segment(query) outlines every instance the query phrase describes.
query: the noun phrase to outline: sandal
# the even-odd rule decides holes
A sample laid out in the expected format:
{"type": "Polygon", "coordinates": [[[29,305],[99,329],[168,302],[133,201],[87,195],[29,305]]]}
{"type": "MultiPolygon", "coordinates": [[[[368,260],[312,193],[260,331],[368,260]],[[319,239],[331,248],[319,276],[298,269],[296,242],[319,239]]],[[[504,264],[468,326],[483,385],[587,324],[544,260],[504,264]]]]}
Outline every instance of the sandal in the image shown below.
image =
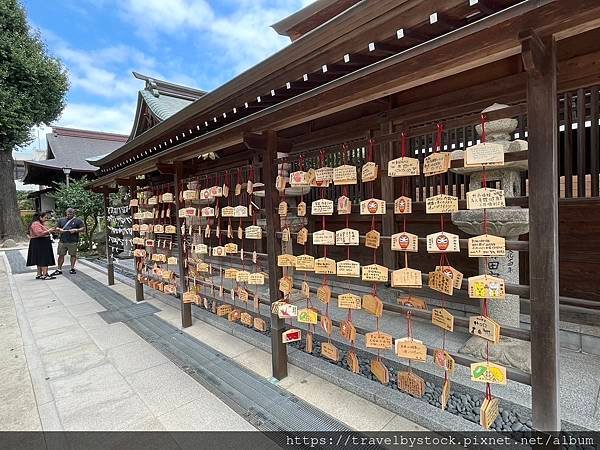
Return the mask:
{"type": "Polygon", "coordinates": [[[42,275],[38,275],[34,278],[37,280],[41,279],[44,277],[42,275]]]}
{"type": "Polygon", "coordinates": [[[70,269],[69,273],[72,274],[76,274],[76,270],[74,269],[70,269]]]}
{"type": "Polygon", "coordinates": [[[45,274],[47,275],[43,275],[41,279],[44,280],[51,280],[56,279],[56,277],[51,275],[45,274]]]}
{"type": "Polygon", "coordinates": [[[51,276],[62,275],[62,270],[57,269],[51,274],[49,275],[51,276]]]}

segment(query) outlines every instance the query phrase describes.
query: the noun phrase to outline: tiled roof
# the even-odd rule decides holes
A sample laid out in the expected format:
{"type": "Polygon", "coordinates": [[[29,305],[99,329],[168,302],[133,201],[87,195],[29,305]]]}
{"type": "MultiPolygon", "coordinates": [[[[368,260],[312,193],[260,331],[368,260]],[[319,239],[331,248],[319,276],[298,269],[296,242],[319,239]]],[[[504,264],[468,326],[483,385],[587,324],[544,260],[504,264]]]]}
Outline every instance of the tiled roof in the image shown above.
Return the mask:
{"type": "Polygon", "coordinates": [[[140,91],[141,96],[151,110],[161,121],[166,119],[190,104],[194,101],[170,96],[163,94],[154,95],[153,93],[145,89],[140,91]]]}

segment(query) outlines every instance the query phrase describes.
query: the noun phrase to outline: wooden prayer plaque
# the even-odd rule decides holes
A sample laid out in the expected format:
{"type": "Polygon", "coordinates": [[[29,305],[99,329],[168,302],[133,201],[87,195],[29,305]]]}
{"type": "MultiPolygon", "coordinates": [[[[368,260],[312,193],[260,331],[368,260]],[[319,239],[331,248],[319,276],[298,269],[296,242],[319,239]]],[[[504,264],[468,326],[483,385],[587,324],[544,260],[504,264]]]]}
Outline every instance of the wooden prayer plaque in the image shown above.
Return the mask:
{"type": "Polygon", "coordinates": [[[412,199],[408,197],[402,196],[398,198],[397,198],[394,203],[394,214],[408,214],[412,213],[412,199]]]}
{"type": "Polygon", "coordinates": [[[320,318],[320,324],[322,328],[326,333],[327,335],[331,335],[332,331],[332,322],[331,318],[325,315],[321,315],[320,318]]]}
{"type": "Polygon", "coordinates": [[[340,332],[341,336],[345,338],[347,341],[352,342],[350,343],[355,342],[356,338],[356,330],[354,326],[350,321],[346,320],[341,322],[340,323],[340,332]]]}
{"type": "Polygon", "coordinates": [[[331,288],[328,286],[320,286],[317,290],[317,299],[322,302],[326,304],[330,302],[331,298],[331,288]]]}
{"type": "Polygon", "coordinates": [[[248,284],[253,285],[264,285],[265,279],[265,277],[263,273],[259,272],[255,273],[251,273],[248,277],[248,284]]]}
{"type": "Polygon", "coordinates": [[[390,177],[418,176],[420,172],[420,163],[418,159],[409,157],[403,157],[395,159],[388,161],[387,175],[390,177]]]}
{"type": "Polygon", "coordinates": [[[480,276],[468,277],[468,290],[470,298],[478,298],[501,299],[505,299],[505,283],[503,279],[488,275],[478,275],[480,276]]]}
{"type": "Polygon", "coordinates": [[[367,248],[371,248],[376,249],[379,247],[380,243],[380,234],[378,231],[374,230],[370,230],[370,231],[366,233],[365,240],[365,245],[367,248]]]}
{"type": "Polygon", "coordinates": [[[360,278],[360,263],[356,261],[350,260],[337,261],[336,265],[337,275],[343,277],[347,277],[360,278]]]}
{"type": "Polygon", "coordinates": [[[313,351],[313,337],[312,333],[308,332],[306,335],[305,346],[305,351],[308,353],[312,353],[313,351]]]}
{"type": "Polygon", "coordinates": [[[324,184],[328,184],[333,181],[334,168],[328,167],[322,167],[314,170],[315,180],[317,183],[321,183],[317,186],[321,186],[324,184]]]}
{"type": "Polygon", "coordinates": [[[290,293],[293,287],[293,278],[290,276],[285,276],[280,279],[279,286],[279,290],[285,294],[283,295],[286,295],[290,293]]]}
{"type": "Polygon", "coordinates": [[[478,209],[483,209],[502,208],[506,206],[505,199],[505,193],[502,189],[480,188],[466,193],[467,203],[467,209],[471,210],[478,209]]]}
{"type": "Polygon", "coordinates": [[[252,326],[253,324],[253,316],[248,313],[244,312],[242,312],[240,316],[240,322],[245,325],[248,326],[252,326]]]}
{"type": "Polygon", "coordinates": [[[355,374],[360,372],[360,364],[357,357],[355,352],[353,351],[348,351],[347,354],[347,363],[349,368],[351,372],[355,373],[355,374]]]}
{"type": "Polygon", "coordinates": [[[244,231],[241,226],[238,226],[237,233],[237,238],[240,240],[242,240],[244,236],[244,231]]]}
{"type": "Polygon", "coordinates": [[[152,231],[156,234],[159,234],[164,233],[164,225],[160,224],[155,224],[153,227],[152,231]]]}
{"type": "Polygon", "coordinates": [[[323,342],[321,345],[321,355],[326,358],[336,362],[339,361],[339,350],[332,344],[327,342],[323,342]]]}
{"type": "Polygon", "coordinates": [[[148,198],[147,204],[150,205],[154,205],[158,204],[158,197],[156,196],[152,196],[148,198]]]}
{"type": "Polygon", "coordinates": [[[338,301],[338,308],[353,309],[362,309],[362,301],[361,297],[350,293],[345,294],[340,294],[337,299],[338,301]]]}
{"type": "Polygon", "coordinates": [[[289,343],[299,341],[301,340],[301,330],[299,329],[289,329],[282,333],[282,343],[286,344],[289,343]]]}
{"type": "Polygon", "coordinates": [[[183,199],[186,200],[197,200],[198,198],[198,191],[194,190],[184,190],[182,194],[183,199]]]}
{"type": "Polygon", "coordinates": [[[277,263],[279,267],[295,267],[296,262],[296,258],[294,255],[286,254],[281,254],[283,255],[278,255],[277,259],[277,263]]]}
{"type": "Polygon", "coordinates": [[[167,265],[177,265],[178,261],[176,257],[168,257],[167,261],[167,265]]]}
{"type": "Polygon", "coordinates": [[[334,211],[334,204],[333,200],[323,199],[312,201],[311,206],[311,214],[316,216],[316,215],[320,216],[327,215],[332,215],[334,211]]]}
{"type": "Polygon", "coordinates": [[[306,207],[307,207],[305,202],[300,202],[297,206],[297,215],[298,217],[302,217],[306,216],[306,207]]]}
{"type": "Polygon", "coordinates": [[[226,253],[225,247],[222,246],[212,247],[212,256],[214,256],[221,257],[226,256],[227,251],[226,253]]]}
{"type": "Polygon", "coordinates": [[[372,198],[360,202],[360,215],[382,215],[386,214],[386,204],[384,200],[372,198]]]}
{"type": "Polygon", "coordinates": [[[174,201],[174,197],[172,193],[163,193],[161,199],[163,203],[166,203],[172,202],[174,201]]]}
{"type": "Polygon", "coordinates": [[[371,294],[365,294],[362,298],[362,309],[373,315],[377,317],[381,317],[383,312],[383,302],[378,297],[371,294]]]}
{"type": "Polygon", "coordinates": [[[215,208],[211,207],[203,207],[201,211],[201,215],[204,217],[214,217],[215,215],[215,208]]]}
{"type": "Polygon", "coordinates": [[[302,323],[313,324],[317,324],[318,322],[318,316],[317,312],[313,309],[308,308],[304,308],[304,309],[299,310],[297,314],[297,318],[298,322],[302,323]]]}
{"type": "Polygon", "coordinates": [[[395,351],[397,356],[403,358],[421,362],[426,362],[427,356],[427,347],[420,341],[410,338],[403,338],[395,340],[395,351]]]}
{"type": "Polygon", "coordinates": [[[306,241],[307,243],[308,235],[308,230],[304,227],[301,229],[300,229],[297,235],[297,243],[300,245],[305,245],[306,241]]]}
{"type": "MultiPolygon", "coordinates": [[[[348,185],[357,184],[357,170],[356,166],[347,165],[344,165],[333,168],[333,181],[334,185],[348,185]]],[[[317,181],[318,179],[318,173],[317,175],[317,181]]]]}
{"type": "Polygon", "coordinates": [[[448,331],[453,332],[454,316],[445,309],[443,308],[432,308],[432,323],[437,326],[448,331]]]}
{"type": "Polygon", "coordinates": [[[405,232],[395,233],[397,234],[392,235],[391,242],[391,249],[395,251],[418,252],[418,237],[417,235],[405,232]]]}
{"type": "Polygon", "coordinates": [[[241,316],[241,311],[238,309],[233,309],[228,315],[228,320],[230,321],[234,321],[234,322],[239,320],[241,316]]]}
{"type": "Polygon", "coordinates": [[[372,282],[388,282],[388,268],[377,264],[370,264],[372,265],[362,266],[362,280],[372,282]]]}
{"type": "Polygon", "coordinates": [[[248,180],[246,184],[246,190],[248,194],[248,195],[252,195],[253,193],[254,184],[252,180],[248,180]]]}
{"type": "Polygon", "coordinates": [[[283,192],[285,189],[287,182],[285,177],[281,175],[278,175],[276,178],[275,182],[276,188],[279,192],[283,192]]]}
{"type": "Polygon", "coordinates": [[[241,205],[239,205],[234,208],[234,217],[239,218],[243,218],[248,217],[248,210],[247,206],[241,205]]]}
{"type": "Polygon", "coordinates": [[[464,167],[494,166],[500,166],[504,165],[504,150],[503,145],[489,142],[485,142],[468,147],[465,151],[464,156],[464,167]]]}
{"type": "Polygon", "coordinates": [[[335,260],[328,258],[319,258],[315,260],[315,274],[323,274],[336,275],[336,264],[335,260]]]}
{"type": "Polygon", "coordinates": [[[135,249],[133,253],[134,253],[134,257],[137,257],[142,258],[146,257],[146,251],[142,249],[135,249]]]}
{"type": "Polygon", "coordinates": [[[262,230],[260,226],[252,225],[245,228],[245,238],[248,239],[258,240],[262,239],[262,230]]]}
{"type": "Polygon", "coordinates": [[[242,185],[239,183],[237,183],[234,190],[234,195],[237,196],[241,195],[242,185]]]}
{"type": "Polygon", "coordinates": [[[241,301],[245,303],[247,303],[249,299],[249,294],[245,289],[239,288],[237,292],[240,300],[241,301]]]}
{"type": "Polygon", "coordinates": [[[435,152],[425,158],[423,165],[423,174],[426,176],[431,176],[439,174],[446,173],[450,166],[450,152],[435,152]]]}
{"type": "Polygon", "coordinates": [[[359,231],[354,229],[345,228],[335,232],[335,245],[342,246],[355,246],[359,245],[359,231]]]}
{"type": "Polygon", "coordinates": [[[298,309],[296,305],[288,304],[282,304],[278,309],[278,317],[281,319],[288,319],[290,318],[297,317],[298,313],[298,309]]]}
{"type": "Polygon", "coordinates": [[[278,309],[287,304],[284,300],[279,300],[274,302],[270,304],[271,312],[274,315],[278,315],[279,311],[280,310],[278,309]]]}
{"type": "Polygon", "coordinates": [[[308,186],[308,181],[306,176],[306,172],[302,171],[297,171],[291,173],[289,178],[290,186],[294,187],[299,186],[308,186]]]}
{"type": "MultiPolygon", "coordinates": [[[[183,208],[179,209],[178,213],[178,217],[181,218],[192,217],[196,216],[196,208],[190,207],[186,207],[188,208],[183,208]]],[[[155,230],[155,232],[159,232],[157,231],[155,230]]]]}
{"type": "Polygon", "coordinates": [[[386,333],[379,331],[367,333],[365,335],[365,345],[367,348],[386,349],[391,349],[393,346],[393,340],[392,336],[386,333]]]}
{"type": "MultiPolygon", "coordinates": [[[[132,227],[132,231],[137,232],[141,231],[140,230],[140,225],[138,224],[133,224],[132,227]]],[[[135,245],[135,242],[134,243],[135,245]]]]}
{"type": "Polygon", "coordinates": [[[361,181],[364,182],[369,182],[374,180],[377,178],[378,170],[378,166],[373,162],[367,162],[362,166],[361,173],[361,181]]]}
{"type": "Polygon", "coordinates": [[[300,294],[301,292],[302,297],[308,299],[310,296],[310,288],[307,282],[303,281],[301,287],[300,294]]]}
{"type": "Polygon", "coordinates": [[[154,240],[150,239],[146,239],[145,243],[143,244],[147,247],[154,247],[155,245],[155,244],[154,240]]]}
{"type": "Polygon", "coordinates": [[[228,197],[229,195],[229,190],[230,192],[228,185],[224,184],[223,183],[222,189],[222,193],[223,197],[228,197]]]}
{"type": "Polygon", "coordinates": [[[263,332],[266,331],[267,327],[266,328],[266,323],[263,319],[256,317],[254,319],[254,328],[258,330],[263,332]]]}
{"type": "Polygon", "coordinates": [[[228,304],[224,304],[217,307],[216,312],[217,315],[221,317],[226,316],[233,310],[232,306],[228,304]]]}
{"type": "Polygon", "coordinates": [[[437,271],[441,270],[448,276],[452,278],[453,282],[454,289],[462,289],[463,274],[456,269],[451,266],[436,266],[435,270],[437,271]]]}
{"type": "Polygon", "coordinates": [[[320,230],[312,234],[313,241],[313,245],[335,245],[335,235],[333,231],[325,230],[320,230]]]}
{"type": "Polygon", "coordinates": [[[487,234],[474,237],[468,239],[468,251],[469,257],[501,257],[506,255],[505,242],[505,238],[487,234]]]}
{"type": "Polygon", "coordinates": [[[498,398],[489,399],[485,398],[483,402],[480,409],[480,425],[485,429],[489,429],[495,421],[499,414],[499,402],[498,398]]]}
{"type": "Polygon", "coordinates": [[[451,386],[450,380],[446,379],[444,382],[441,395],[440,398],[441,409],[444,410],[446,409],[450,396],[450,384],[451,386]]]}
{"type": "Polygon", "coordinates": [[[450,213],[458,211],[458,197],[444,194],[441,194],[426,198],[426,213],[429,214],[450,213]]]}
{"type": "Polygon", "coordinates": [[[129,202],[129,206],[132,207],[137,207],[139,206],[139,202],[138,199],[131,199],[129,202]]]}
{"type": "Polygon", "coordinates": [[[227,254],[234,254],[238,252],[238,244],[234,243],[226,243],[224,247],[227,254]]]}
{"type": "Polygon", "coordinates": [[[432,233],[434,234],[427,235],[427,253],[439,253],[460,252],[460,243],[458,235],[453,234],[444,232],[432,233]]]}
{"type": "Polygon", "coordinates": [[[469,318],[469,332],[474,335],[495,343],[498,343],[500,339],[500,325],[496,322],[490,318],[483,316],[473,316],[469,318]]]}
{"type": "Polygon", "coordinates": [[[177,228],[175,226],[171,225],[166,225],[164,229],[164,233],[169,234],[174,234],[177,232],[177,228]]]}
{"type": "Polygon", "coordinates": [[[425,382],[422,378],[410,371],[402,371],[397,373],[397,386],[400,391],[405,392],[414,397],[418,398],[422,398],[425,392],[425,382]]]}
{"type": "Polygon", "coordinates": [[[385,365],[378,359],[371,360],[370,370],[372,374],[376,377],[379,382],[385,385],[389,384],[389,371],[385,365]]]}
{"type": "Polygon", "coordinates": [[[337,203],[337,211],[338,215],[344,215],[351,214],[352,210],[352,204],[351,200],[347,197],[342,195],[338,198],[337,203]]]}
{"type": "Polygon", "coordinates": [[[442,272],[440,271],[429,272],[429,280],[428,285],[430,289],[446,294],[450,296],[453,295],[453,280],[442,272]]]}
{"type": "Polygon", "coordinates": [[[315,267],[315,260],[314,256],[306,254],[296,256],[296,263],[295,268],[299,271],[314,271],[315,267]]]}
{"type": "Polygon", "coordinates": [[[472,363],[470,366],[471,380],[480,382],[504,385],[508,384],[507,383],[506,368],[490,362],[483,361],[483,362],[472,363]]]}
{"type": "Polygon", "coordinates": [[[451,374],[454,370],[456,365],[454,358],[446,351],[442,349],[434,349],[433,354],[433,360],[436,366],[437,366],[451,374]]]}
{"type": "Polygon", "coordinates": [[[183,297],[182,299],[183,303],[191,303],[195,302],[197,295],[195,292],[191,291],[188,291],[183,293],[183,297]]]}
{"type": "Polygon", "coordinates": [[[228,268],[224,270],[224,279],[231,279],[235,280],[238,270],[234,268],[228,268]]]}
{"type": "Polygon", "coordinates": [[[206,200],[210,198],[210,189],[202,189],[200,192],[200,198],[206,200]]]}
{"type": "Polygon", "coordinates": [[[288,206],[287,202],[283,201],[281,201],[278,206],[278,214],[280,217],[284,217],[287,216],[288,210],[288,206]]]}
{"type": "Polygon", "coordinates": [[[422,276],[421,271],[414,269],[408,268],[404,268],[393,271],[391,275],[391,287],[403,287],[422,288],[422,276]]]}
{"type": "Polygon", "coordinates": [[[222,186],[212,186],[210,189],[210,196],[213,197],[223,197],[223,190],[222,186]]]}

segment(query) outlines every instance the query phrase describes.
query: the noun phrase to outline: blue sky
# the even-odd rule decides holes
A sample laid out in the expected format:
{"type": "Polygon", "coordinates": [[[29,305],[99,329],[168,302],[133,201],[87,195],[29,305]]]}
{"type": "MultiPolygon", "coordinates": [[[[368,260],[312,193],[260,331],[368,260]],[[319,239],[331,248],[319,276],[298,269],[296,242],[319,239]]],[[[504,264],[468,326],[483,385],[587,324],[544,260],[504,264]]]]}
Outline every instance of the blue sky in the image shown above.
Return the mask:
{"type": "MultiPolygon", "coordinates": [[[[143,87],[143,82],[132,77],[133,70],[162,79],[207,90],[212,90],[289,43],[288,38],[277,35],[269,26],[315,0],[21,0],[26,9],[31,26],[39,30],[51,54],[61,59],[68,71],[71,85],[67,99],[67,105],[56,125],[128,134],[131,128],[138,91],[143,87]]],[[[32,149],[45,148],[44,134],[50,129],[32,130],[36,140],[16,156],[21,159],[30,159],[32,149]]]]}

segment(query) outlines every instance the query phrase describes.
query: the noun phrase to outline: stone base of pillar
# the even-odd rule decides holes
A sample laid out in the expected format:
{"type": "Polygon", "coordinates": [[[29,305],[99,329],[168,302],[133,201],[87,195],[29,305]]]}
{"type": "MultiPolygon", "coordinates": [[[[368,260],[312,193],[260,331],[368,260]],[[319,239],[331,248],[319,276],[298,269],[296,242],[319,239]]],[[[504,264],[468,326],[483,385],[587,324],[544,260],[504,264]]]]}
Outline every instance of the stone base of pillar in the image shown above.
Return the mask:
{"type": "MultiPolygon", "coordinates": [[[[527,373],[531,373],[531,360],[530,343],[516,339],[507,337],[502,337],[497,344],[489,343],[489,361],[505,366],[515,368],[527,373]]],[[[486,340],[476,336],[472,336],[459,351],[459,353],[469,356],[481,361],[486,359],[486,340]]]]}

